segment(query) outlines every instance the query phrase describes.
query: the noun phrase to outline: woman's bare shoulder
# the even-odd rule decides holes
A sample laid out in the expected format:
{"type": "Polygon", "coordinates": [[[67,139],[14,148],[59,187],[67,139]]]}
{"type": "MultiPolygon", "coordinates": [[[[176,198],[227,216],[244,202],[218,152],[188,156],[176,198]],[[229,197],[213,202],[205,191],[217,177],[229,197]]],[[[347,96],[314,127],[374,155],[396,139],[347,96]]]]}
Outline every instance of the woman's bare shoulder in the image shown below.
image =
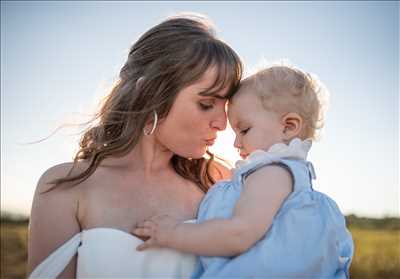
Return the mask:
{"type": "MultiPolygon", "coordinates": [[[[73,163],[67,162],[52,166],[43,173],[38,180],[33,200],[32,209],[32,214],[41,213],[38,215],[41,215],[52,212],[62,210],[63,212],[71,214],[71,216],[75,215],[80,195],[80,189],[69,182],[62,183],[57,185],[53,183],[56,179],[65,178],[73,169],[72,174],[77,173],[77,167],[73,167],[73,163]]],[[[78,168],[82,168],[82,166],[78,166],[78,168]]]]}
{"type": "Polygon", "coordinates": [[[67,162],[58,164],[51,167],[44,172],[39,179],[37,186],[36,192],[41,193],[49,191],[53,186],[55,191],[56,189],[60,190],[62,189],[73,188],[69,186],[71,186],[72,182],[67,182],[63,183],[56,187],[54,187],[53,181],[57,179],[64,178],[70,175],[75,175],[83,171],[87,168],[87,163],[83,162],[77,162],[74,166],[74,162],[67,162]]]}
{"type": "MultiPolygon", "coordinates": [[[[79,187],[72,187],[66,183],[55,186],[51,182],[56,179],[65,177],[70,171],[73,165],[72,163],[63,163],[51,167],[44,172],[39,179],[34,196],[31,211],[29,227],[28,262],[28,274],[53,251],[64,243],[74,235],[80,232],[80,224],[77,217],[78,213],[78,204],[80,196],[79,187]]],[[[69,264],[66,271],[69,275],[73,274],[75,266],[75,260],[69,264]]]]}

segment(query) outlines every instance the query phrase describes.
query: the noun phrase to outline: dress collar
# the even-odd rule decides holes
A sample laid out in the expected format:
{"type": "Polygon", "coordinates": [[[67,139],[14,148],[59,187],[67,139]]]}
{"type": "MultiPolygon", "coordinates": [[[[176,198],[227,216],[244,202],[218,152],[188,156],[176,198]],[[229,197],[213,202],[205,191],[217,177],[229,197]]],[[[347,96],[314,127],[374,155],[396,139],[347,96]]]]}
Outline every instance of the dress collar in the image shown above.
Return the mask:
{"type": "Polygon", "coordinates": [[[306,160],[309,151],[312,145],[312,139],[305,139],[304,141],[299,138],[293,138],[289,144],[282,143],[278,143],[274,144],[266,151],[259,149],[254,151],[244,160],[240,160],[235,163],[236,169],[248,164],[248,163],[260,160],[266,157],[277,158],[291,158],[295,159],[306,160]]]}

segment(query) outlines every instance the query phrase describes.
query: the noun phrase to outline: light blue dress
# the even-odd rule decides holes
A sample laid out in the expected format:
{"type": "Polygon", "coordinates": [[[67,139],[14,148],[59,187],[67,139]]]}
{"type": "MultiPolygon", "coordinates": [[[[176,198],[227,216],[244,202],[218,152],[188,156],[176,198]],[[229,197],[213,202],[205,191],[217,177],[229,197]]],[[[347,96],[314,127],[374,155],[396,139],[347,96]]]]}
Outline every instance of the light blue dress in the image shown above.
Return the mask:
{"type": "Polygon", "coordinates": [[[313,189],[312,184],[315,174],[311,163],[305,160],[311,144],[310,140],[293,139],[289,145],[280,144],[273,145],[268,151],[257,150],[250,155],[247,160],[237,162],[232,180],[219,182],[208,191],[199,208],[198,217],[198,223],[215,218],[230,218],[243,188],[243,180],[250,174],[260,168],[272,164],[278,164],[285,168],[291,173],[294,182],[293,191],[286,199],[274,218],[273,222],[266,234],[247,251],[234,257],[208,257],[200,256],[192,278],[337,278],[349,278],[349,269],[353,254],[354,247],[351,235],[346,227],[344,217],[335,202],[326,195],[313,189]]]}

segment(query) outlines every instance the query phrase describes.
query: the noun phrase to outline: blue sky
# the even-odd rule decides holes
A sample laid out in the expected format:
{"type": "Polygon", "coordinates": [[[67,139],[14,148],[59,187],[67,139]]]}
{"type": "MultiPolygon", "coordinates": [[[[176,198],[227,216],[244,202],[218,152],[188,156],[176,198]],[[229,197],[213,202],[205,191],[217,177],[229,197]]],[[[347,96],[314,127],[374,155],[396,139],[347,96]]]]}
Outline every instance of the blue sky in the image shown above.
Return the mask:
{"type": "MultiPolygon", "coordinates": [[[[231,45],[243,60],[249,72],[263,60],[287,59],[293,64],[307,71],[317,74],[330,91],[330,101],[324,132],[320,141],[315,143],[309,155],[317,171],[316,189],[330,195],[344,212],[368,216],[399,215],[399,165],[398,160],[399,118],[399,2],[171,2],[30,2],[1,1],[1,209],[28,214],[37,180],[46,169],[55,164],[71,160],[77,149],[77,129],[64,129],[44,142],[36,144],[24,144],[47,136],[58,126],[64,123],[81,121],[96,108],[97,103],[115,79],[131,45],[142,33],[168,16],[187,11],[205,14],[216,24],[219,36],[231,45]]],[[[239,158],[233,146],[233,134],[229,129],[221,134],[213,151],[233,161],[239,158]]]]}

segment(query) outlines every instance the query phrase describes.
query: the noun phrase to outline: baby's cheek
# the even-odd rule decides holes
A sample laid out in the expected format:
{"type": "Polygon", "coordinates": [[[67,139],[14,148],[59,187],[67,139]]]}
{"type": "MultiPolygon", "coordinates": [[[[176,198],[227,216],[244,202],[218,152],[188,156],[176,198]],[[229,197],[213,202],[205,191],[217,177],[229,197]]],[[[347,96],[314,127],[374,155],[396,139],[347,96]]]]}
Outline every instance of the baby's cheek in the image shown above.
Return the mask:
{"type": "Polygon", "coordinates": [[[259,143],[257,143],[257,139],[254,139],[250,137],[251,138],[245,139],[244,140],[244,145],[246,149],[247,153],[250,153],[259,148],[261,147],[258,147],[259,143]]]}

